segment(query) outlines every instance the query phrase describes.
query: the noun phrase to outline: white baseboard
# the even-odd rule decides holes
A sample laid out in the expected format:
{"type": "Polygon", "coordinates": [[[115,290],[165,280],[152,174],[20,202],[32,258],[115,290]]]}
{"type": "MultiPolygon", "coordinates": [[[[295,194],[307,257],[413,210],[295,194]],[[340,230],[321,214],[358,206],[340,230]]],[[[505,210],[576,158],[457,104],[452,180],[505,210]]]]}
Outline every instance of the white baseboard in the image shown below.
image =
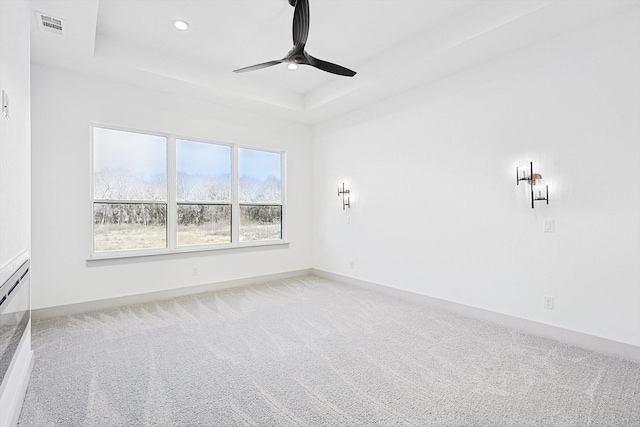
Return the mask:
{"type": "Polygon", "coordinates": [[[156,301],[206,292],[250,285],[275,280],[280,280],[310,274],[373,290],[414,302],[418,302],[427,306],[445,310],[469,317],[520,330],[591,350],[640,363],[640,347],[559,327],[512,316],[410,292],[325,271],[311,268],[287,272],[246,278],[188,287],[108,299],[32,310],[32,319],[36,320],[83,313],[98,310],[156,301]]]}
{"type": "Polygon", "coordinates": [[[403,299],[421,303],[430,307],[441,309],[472,318],[516,329],[587,349],[640,363],[640,347],[542,323],[516,317],[444,300],[386,286],[312,268],[312,274],[344,283],[388,294],[403,299]]]}
{"type": "Polygon", "coordinates": [[[31,313],[32,319],[37,320],[84,313],[92,311],[114,308],[130,305],[152,302],[178,297],[219,290],[236,287],[246,286],[269,281],[278,280],[304,275],[312,274],[312,269],[304,269],[293,271],[245,278],[187,287],[113,298],[45,308],[33,309],[31,313]]]}

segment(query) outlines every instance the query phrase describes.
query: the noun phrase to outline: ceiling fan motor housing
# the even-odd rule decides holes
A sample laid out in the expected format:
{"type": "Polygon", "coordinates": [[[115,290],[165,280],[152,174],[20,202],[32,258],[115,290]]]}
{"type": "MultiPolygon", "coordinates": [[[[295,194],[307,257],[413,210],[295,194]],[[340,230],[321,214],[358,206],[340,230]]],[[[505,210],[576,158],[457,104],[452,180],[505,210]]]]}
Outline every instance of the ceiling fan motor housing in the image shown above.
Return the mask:
{"type": "Polygon", "coordinates": [[[286,56],[285,60],[290,63],[303,64],[308,64],[309,61],[305,51],[303,45],[295,45],[289,52],[286,56]]]}

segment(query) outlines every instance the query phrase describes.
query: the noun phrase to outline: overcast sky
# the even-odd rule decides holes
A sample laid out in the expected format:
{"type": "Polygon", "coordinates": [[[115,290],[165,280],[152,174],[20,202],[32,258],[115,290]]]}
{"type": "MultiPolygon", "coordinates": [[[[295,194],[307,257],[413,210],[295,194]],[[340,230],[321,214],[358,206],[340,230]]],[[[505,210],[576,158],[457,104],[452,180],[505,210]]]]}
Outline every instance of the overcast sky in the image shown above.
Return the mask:
{"type": "MultiPolygon", "coordinates": [[[[123,168],[142,175],[147,179],[156,175],[166,176],[167,160],[167,138],[159,136],[94,127],[94,170],[123,168]]],[[[178,139],[176,143],[176,152],[177,172],[213,177],[231,174],[231,147],[223,145],[196,142],[178,139]]],[[[281,180],[281,154],[251,149],[240,148],[238,152],[239,170],[239,176],[248,176],[263,180],[272,175],[281,180]]]]}

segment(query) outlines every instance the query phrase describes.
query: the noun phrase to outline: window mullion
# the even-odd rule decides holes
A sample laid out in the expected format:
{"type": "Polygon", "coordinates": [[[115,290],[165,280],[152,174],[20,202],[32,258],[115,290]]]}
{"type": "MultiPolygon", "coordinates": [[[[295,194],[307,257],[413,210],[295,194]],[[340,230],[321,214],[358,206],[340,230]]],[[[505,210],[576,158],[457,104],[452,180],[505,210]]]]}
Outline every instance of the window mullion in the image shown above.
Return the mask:
{"type": "Polygon", "coordinates": [[[167,156],[168,162],[168,168],[167,175],[168,179],[167,186],[168,184],[167,203],[167,249],[175,249],[177,246],[177,211],[176,194],[177,190],[176,153],[176,136],[170,135],[168,139],[168,151],[167,156]]]}
{"type": "Polygon", "coordinates": [[[286,222],[287,214],[286,210],[287,206],[287,202],[286,198],[288,193],[287,184],[287,167],[286,169],[287,158],[286,153],[281,153],[281,174],[280,193],[281,215],[281,239],[287,241],[287,220],[286,222]]]}
{"type": "Polygon", "coordinates": [[[232,207],[231,211],[232,233],[232,243],[236,243],[239,242],[239,226],[240,220],[239,197],[239,191],[238,158],[238,148],[235,144],[232,149],[231,182],[232,189],[231,190],[231,199],[232,207]]]}

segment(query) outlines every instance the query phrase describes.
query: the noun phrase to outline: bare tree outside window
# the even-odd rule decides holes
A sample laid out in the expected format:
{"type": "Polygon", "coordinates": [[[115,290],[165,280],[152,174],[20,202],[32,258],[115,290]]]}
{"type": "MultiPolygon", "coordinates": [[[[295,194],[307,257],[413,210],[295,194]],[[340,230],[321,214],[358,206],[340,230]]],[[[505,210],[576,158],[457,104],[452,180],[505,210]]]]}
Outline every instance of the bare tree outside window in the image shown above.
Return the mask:
{"type": "Polygon", "coordinates": [[[93,216],[94,252],[140,249],[152,249],[165,248],[167,243],[167,137],[94,127],[93,132],[93,195],[94,203],[93,216]]]}
{"type": "Polygon", "coordinates": [[[193,140],[142,132],[127,131],[94,126],[92,146],[92,197],[93,257],[129,256],[170,252],[211,249],[215,247],[230,248],[253,242],[266,242],[283,240],[283,224],[285,213],[283,189],[284,153],[239,147],[234,145],[193,140]]]}
{"type": "Polygon", "coordinates": [[[240,241],[282,240],[282,155],[278,153],[244,148],[239,148],[238,153],[240,224],[240,241]]]}
{"type": "Polygon", "coordinates": [[[176,187],[178,207],[177,244],[180,246],[227,243],[231,243],[231,147],[222,145],[178,139],[176,143],[176,152],[177,178],[176,187]]]}

